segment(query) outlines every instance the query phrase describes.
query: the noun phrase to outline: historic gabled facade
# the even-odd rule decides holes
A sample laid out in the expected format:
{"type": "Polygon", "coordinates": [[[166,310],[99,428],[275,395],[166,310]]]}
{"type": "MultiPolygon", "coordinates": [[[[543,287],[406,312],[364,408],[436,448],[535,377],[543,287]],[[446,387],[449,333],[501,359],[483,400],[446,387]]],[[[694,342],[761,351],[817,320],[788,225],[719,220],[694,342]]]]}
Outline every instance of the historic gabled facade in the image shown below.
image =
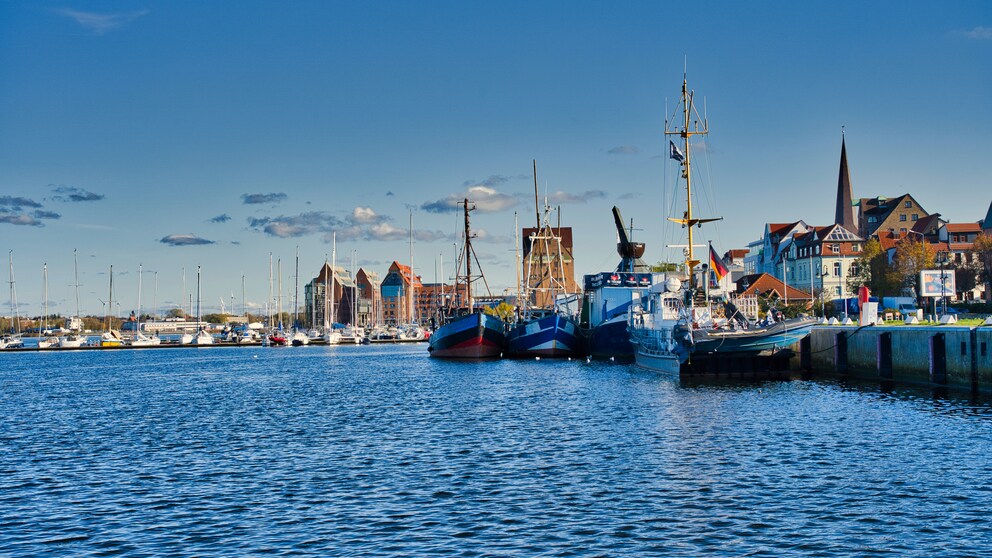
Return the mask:
{"type": "Polygon", "coordinates": [[[409,266],[394,261],[389,268],[380,286],[383,320],[385,324],[394,325],[411,323],[419,319],[417,308],[417,294],[423,287],[420,277],[413,274],[409,266]]]}
{"type": "Polygon", "coordinates": [[[356,281],[358,289],[358,311],[357,322],[359,326],[366,327],[371,326],[382,322],[381,302],[379,292],[379,278],[377,273],[367,270],[364,268],[360,268],[356,274],[356,281]]]}
{"type": "Polygon", "coordinates": [[[824,227],[813,227],[806,233],[795,235],[788,248],[783,254],[777,276],[784,277],[786,283],[819,294],[823,300],[855,296],[847,287],[847,278],[852,266],[861,255],[864,240],[838,223],[824,227]]]}
{"type": "Polygon", "coordinates": [[[858,205],[860,210],[859,215],[858,234],[865,239],[875,236],[880,232],[908,233],[919,220],[929,215],[909,193],[895,198],[878,197],[874,198],[862,198],[858,205]]]}
{"type": "Polygon", "coordinates": [[[781,251],[788,246],[794,235],[807,232],[809,228],[802,220],[790,223],[769,223],[765,225],[763,237],[757,242],[749,244],[749,252],[745,259],[745,273],[752,274],[769,273],[775,275],[781,266],[781,251]]]}
{"type": "Polygon", "coordinates": [[[322,327],[325,323],[325,309],[330,315],[327,323],[336,323],[347,324],[355,322],[354,302],[357,295],[356,286],[349,273],[343,267],[337,266],[333,273],[329,264],[325,263],[320,270],[316,277],[304,286],[305,308],[305,317],[303,322],[311,327],[322,327]],[[333,310],[326,295],[333,290],[333,310]]]}

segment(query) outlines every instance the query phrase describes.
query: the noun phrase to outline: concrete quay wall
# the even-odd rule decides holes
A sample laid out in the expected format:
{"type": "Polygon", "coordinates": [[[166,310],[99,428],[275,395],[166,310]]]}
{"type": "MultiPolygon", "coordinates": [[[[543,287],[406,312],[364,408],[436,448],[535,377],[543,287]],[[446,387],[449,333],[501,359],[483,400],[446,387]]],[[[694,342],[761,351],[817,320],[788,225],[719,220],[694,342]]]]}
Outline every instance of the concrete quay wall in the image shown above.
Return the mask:
{"type": "Polygon", "coordinates": [[[864,327],[820,326],[812,329],[808,345],[808,361],[812,372],[843,374],[864,378],[881,378],[901,382],[955,387],[980,391],[992,392],[992,327],[940,326],[876,326],[864,327]]]}

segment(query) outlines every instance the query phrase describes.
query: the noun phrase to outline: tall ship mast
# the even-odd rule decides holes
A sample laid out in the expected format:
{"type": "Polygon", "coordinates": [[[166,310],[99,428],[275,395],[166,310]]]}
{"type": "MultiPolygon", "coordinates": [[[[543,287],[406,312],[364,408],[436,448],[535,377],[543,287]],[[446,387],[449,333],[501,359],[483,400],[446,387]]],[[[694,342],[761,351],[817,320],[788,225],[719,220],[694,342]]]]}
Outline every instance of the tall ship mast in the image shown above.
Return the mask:
{"type": "Polygon", "coordinates": [[[682,147],[681,152],[674,142],[670,140],[670,158],[679,161],[682,168],[681,176],[685,180],[686,208],[681,218],[668,217],[668,220],[682,225],[683,228],[688,228],[688,242],[684,252],[686,269],[690,288],[695,288],[695,268],[702,262],[694,257],[694,234],[693,227],[698,227],[705,223],[721,220],[723,217],[709,218],[697,218],[693,214],[691,159],[691,142],[689,141],[692,136],[708,134],[708,123],[705,117],[700,118],[693,101],[694,92],[688,89],[686,74],[684,73],[680,102],[671,120],[666,117],[664,135],[669,136],[679,136],[682,147]],[[675,117],[679,111],[683,113],[677,121],[675,117]]]}

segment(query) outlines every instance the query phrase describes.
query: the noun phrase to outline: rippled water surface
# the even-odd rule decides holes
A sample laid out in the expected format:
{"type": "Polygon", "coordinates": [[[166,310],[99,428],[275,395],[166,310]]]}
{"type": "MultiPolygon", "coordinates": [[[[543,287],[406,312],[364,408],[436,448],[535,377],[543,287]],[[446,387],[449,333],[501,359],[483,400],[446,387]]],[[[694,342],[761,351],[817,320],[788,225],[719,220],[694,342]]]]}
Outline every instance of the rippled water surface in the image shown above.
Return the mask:
{"type": "Polygon", "coordinates": [[[960,396],[805,381],[734,385],[683,385],[628,366],[607,363],[507,361],[473,364],[434,361],[420,346],[203,349],[0,354],[0,555],[150,554],[473,555],[781,554],[844,555],[889,551],[899,555],[989,555],[992,551],[992,466],[992,408],[960,396]]]}

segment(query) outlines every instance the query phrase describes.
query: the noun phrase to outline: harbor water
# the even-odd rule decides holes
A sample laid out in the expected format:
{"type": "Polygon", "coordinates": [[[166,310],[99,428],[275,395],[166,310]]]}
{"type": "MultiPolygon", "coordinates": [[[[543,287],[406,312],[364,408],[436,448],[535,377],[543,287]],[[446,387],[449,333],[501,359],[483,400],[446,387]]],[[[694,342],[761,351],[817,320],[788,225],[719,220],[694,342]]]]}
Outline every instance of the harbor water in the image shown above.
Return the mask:
{"type": "Polygon", "coordinates": [[[992,553],[992,486],[992,404],[959,393],[806,380],[743,384],[681,383],[623,364],[577,361],[448,362],[428,358],[425,344],[391,346],[144,350],[0,354],[0,555],[387,555],[503,555],[524,556],[753,554],[861,555],[887,551],[900,555],[987,555],[992,553]]]}

